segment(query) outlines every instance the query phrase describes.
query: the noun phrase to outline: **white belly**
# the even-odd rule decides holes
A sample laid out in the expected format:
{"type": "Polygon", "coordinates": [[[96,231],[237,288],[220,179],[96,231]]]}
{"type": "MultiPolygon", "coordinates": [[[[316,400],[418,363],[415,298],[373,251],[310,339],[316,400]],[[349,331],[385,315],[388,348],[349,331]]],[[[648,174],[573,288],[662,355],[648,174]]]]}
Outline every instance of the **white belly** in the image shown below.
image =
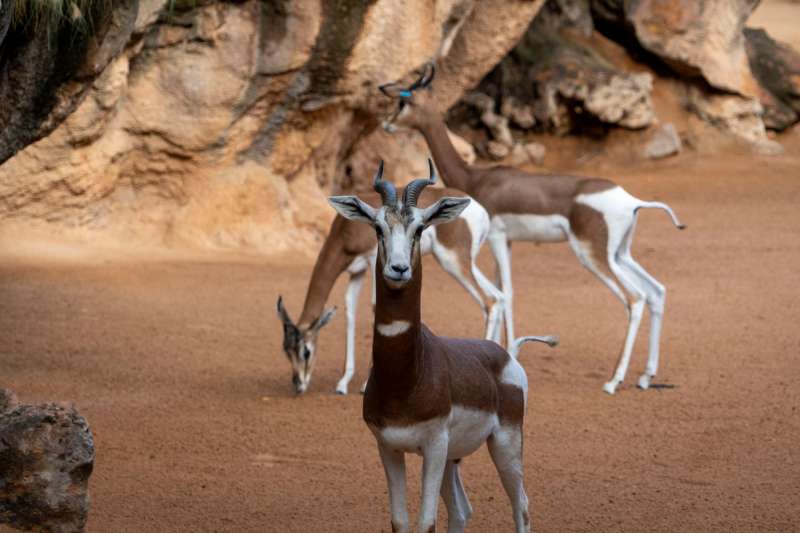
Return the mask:
{"type": "Polygon", "coordinates": [[[380,429],[370,427],[378,440],[383,444],[395,450],[410,453],[422,454],[423,450],[431,443],[440,442],[443,434],[447,435],[448,448],[447,453],[448,459],[456,459],[469,455],[479,448],[499,425],[497,414],[454,406],[448,418],[435,419],[407,426],[390,426],[380,429]]]}
{"type": "Polygon", "coordinates": [[[493,231],[503,231],[509,240],[516,241],[555,242],[566,241],[567,235],[565,231],[569,226],[568,220],[563,215],[504,214],[492,217],[491,226],[493,231]]]}

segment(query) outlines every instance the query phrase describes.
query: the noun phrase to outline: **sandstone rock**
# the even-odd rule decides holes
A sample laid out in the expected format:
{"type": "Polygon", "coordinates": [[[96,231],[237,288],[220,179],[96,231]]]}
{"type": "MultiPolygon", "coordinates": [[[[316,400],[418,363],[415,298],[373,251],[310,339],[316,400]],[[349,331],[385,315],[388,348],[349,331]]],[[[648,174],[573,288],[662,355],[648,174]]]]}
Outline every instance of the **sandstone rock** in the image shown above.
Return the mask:
{"type": "Polygon", "coordinates": [[[800,54],[787,45],[773,40],[764,30],[747,28],[743,31],[746,39],[746,48],[751,68],[760,85],[759,99],[764,107],[764,120],[766,127],[780,131],[784,130],[800,120],[800,54]]]}
{"type": "MultiPolygon", "coordinates": [[[[13,139],[1,160],[45,133],[44,120],[53,132],[30,145],[0,166],[0,217],[29,222],[60,236],[64,233],[95,242],[99,233],[117,242],[193,247],[241,247],[274,254],[293,249],[313,253],[315,239],[326,230],[333,213],[322,199],[331,189],[358,188],[372,175],[355,168],[358,152],[377,153],[383,141],[371,134],[392,103],[381,97],[375,86],[400,78],[434,57],[438,65],[436,95],[444,110],[507,52],[542,5],[542,0],[446,0],[434,3],[421,0],[406,2],[216,2],[141,1],[126,26],[116,13],[125,1],[115,0],[107,7],[119,29],[99,54],[80,54],[81,69],[90,62],[93,74],[78,78],[65,71],[63,85],[73,91],[56,113],[44,108],[40,112],[16,105],[14,88],[0,79],[0,131],[13,139]],[[24,136],[16,125],[26,123],[24,136]]],[[[52,63],[53,53],[29,45],[52,63]]],[[[11,61],[26,75],[32,73],[18,64],[29,55],[11,61]]],[[[417,140],[414,156],[427,155],[417,140]]],[[[33,74],[29,83],[44,83],[33,74]]]]}
{"type": "Polygon", "coordinates": [[[501,114],[506,117],[519,127],[525,129],[532,129],[536,123],[532,106],[519,102],[513,95],[503,99],[501,106],[501,114]]]}
{"type": "Polygon", "coordinates": [[[18,404],[17,396],[11,391],[7,389],[0,389],[0,415],[15,408],[18,404]]]}
{"type": "Polygon", "coordinates": [[[487,155],[490,159],[499,160],[503,159],[508,156],[511,150],[508,145],[502,143],[494,140],[490,140],[486,143],[485,150],[487,155]]]}
{"type": "Polygon", "coordinates": [[[673,124],[669,123],[657,129],[655,133],[645,148],[645,156],[651,159],[659,159],[680,153],[682,146],[681,140],[673,124]]]}
{"type": "Polygon", "coordinates": [[[642,47],[660,58],[680,75],[701,77],[715,88],[751,97],[756,96],[757,84],[749,68],[742,32],[747,18],[760,0],[642,0],[631,2],[616,0],[593,0],[592,7],[596,18],[613,25],[614,38],[625,41],[620,32],[631,32],[642,47]]]}
{"type": "Polygon", "coordinates": [[[650,95],[652,91],[652,76],[648,73],[631,73],[613,66],[612,62],[603,56],[603,46],[597,46],[602,37],[593,32],[588,2],[581,0],[550,0],[531,25],[515,48],[481,83],[480,91],[500,101],[500,110],[520,127],[527,128],[537,124],[561,134],[584,128],[619,126],[632,129],[644,128],[651,124],[655,117],[650,95]],[[533,111],[532,121],[525,116],[527,109],[533,111]]]}
{"type": "Polygon", "coordinates": [[[493,140],[497,143],[504,145],[509,148],[514,146],[514,140],[509,127],[509,122],[508,118],[495,112],[494,105],[494,101],[490,96],[480,93],[470,93],[463,100],[472,105],[479,110],[481,121],[488,129],[493,140]]]}
{"type": "MultiPolygon", "coordinates": [[[[94,461],[94,445],[87,421],[74,408],[55,404],[11,406],[7,405],[5,412],[0,408],[0,500],[0,522],[21,529],[41,531],[66,532],[83,531],[89,507],[88,484],[94,461]]],[[[13,397],[6,392],[0,396],[13,397]]]]}
{"type": "Polygon", "coordinates": [[[514,146],[509,157],[508,164],[512,166],[521,166],[531,164],[541,165],[543,164],[546,151],[545,147],[539,143],[532,142],[530,143],[519,143],[514,146]]]}
{"type": "Polygon", "coordinates": [[[780,144],[768,138],[762,117],[763,108],[758,99],[720,93],[714,93],[695,86],[691,86],[688,93],[689,103],[691,107],[700,117],[718,128],[735,136],[751,144],[760,153],[771,155],[782,153],[782,148],[780,144]]]}

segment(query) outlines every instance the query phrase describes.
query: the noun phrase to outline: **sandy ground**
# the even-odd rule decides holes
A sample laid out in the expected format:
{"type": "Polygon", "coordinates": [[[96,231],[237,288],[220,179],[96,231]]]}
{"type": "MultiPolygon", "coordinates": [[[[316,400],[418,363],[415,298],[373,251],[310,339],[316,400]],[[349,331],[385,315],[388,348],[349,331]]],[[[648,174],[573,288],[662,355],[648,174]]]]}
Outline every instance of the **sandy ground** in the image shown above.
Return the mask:
{"type": "MultiPolygon", "coordinates": [[[[629,165],[623,173],[594,163],[592,171],[615,178],[636,196],[670,202],[690,229],[677,232],[662,212],[642,213],[634,253],[669,289],[663,344],[663,365],[656,382],[669,387],[642,392],[631,385],[644,367],[646,320],[626,383],[614,398],[600,391],[611,372],[624,335],[625,315],[619,302],[578,264],[566,245],[516,245],[513,252],[518,333],[557,333],[563,342],[556,350],[526,344],[521,356],[532,387],[525,429],[526,481],[539,531],[800,531],[800,391],[798,269],[800,262],[800,154],[767,159],[741,155],[713,158],[687,155],[658,164],[629,165]]],[[[56,259],[27,259],[6,254],[0,262],[0,384],[16,391],[24,402],[73,399],[92,425],[97,447],[89,531],[251,531],[318,532],[388,531],[388,503],[383,475],[373,438],[360,418],[361,396],[332,394],[342,364],[344,320],[341,314],[323,331],[318,365],[310,393],[296,399],[290,392],[290,369],[280,350],[281,331],[273,306],[279,292],[297,315],[312,264],[287,260],[86,259],[62,253],[56,259]]],[[[423,316],[439,334],[471,336],[481,332],[481,317],[465,293],[431,261],[426,259],[423,316]]],[[[511,530],[510,507],[484,448],[464,461],[465,484],[475,510],[469,531],[511,530]]],[[[370,313],[359,316],[357,384],[366,377],[370,343],[370,313]]],[[[420,460],[414,457],[409,463],[412,512],[416,515],[420,460]]],[[[341,305],[344,284],[340,281],[331,300],[341,305]]]]}

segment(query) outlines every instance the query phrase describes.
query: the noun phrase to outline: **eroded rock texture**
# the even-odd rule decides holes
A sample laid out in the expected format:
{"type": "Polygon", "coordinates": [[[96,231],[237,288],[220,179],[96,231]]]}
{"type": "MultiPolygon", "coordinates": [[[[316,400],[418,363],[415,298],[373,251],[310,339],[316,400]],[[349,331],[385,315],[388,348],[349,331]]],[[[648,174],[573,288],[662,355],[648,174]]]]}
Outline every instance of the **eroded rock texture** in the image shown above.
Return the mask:
{"type": "Polygon", "coordinates": [[[88,483],[94,464],[94,445],[88,423],[74,408],[53,403],[36,406],[19,404],[12,392],[0,389],[0,522],[19,529],[50,532],[69,532],[84,531],[89,507],[88,483]]]}
{"type": "MultiPolygon", "coordinates": [[[[536,124],[541,128],[565,134],[588,127],[618,126],[633,129],[648,127],[655,119],[650,95],[652,88],[652,76],[646,72],[630,72],[615,64],[604,51],[608,46],[594,30],[588,0],[550,0],[529,27],[518,44],[481,84],[478,90],[491,96],[495,101],[495,107],[515,125],[528,130],[536,124]]],[[[487,114],[486,103],[473,97],[472,102],[483,115],[487,114]]],[[[493,131],[494,139],[507,144],[493,131]]]]}
{"type": "MultiPolygon", "coordinates": [[[[352,186],[372,175],[375,167],[370,157],[358,157],[359,151],[369,151],[369,138],[391,103],[377,92],[376,85],[407,76],[430,59],[438,59],[437,95],[445,106],[458,99],[471,80],[478,80],[507,52],[539,9],[543,1],[517,0],[372,1],[334,0],[215,2],[113,1],[107,18],[122,29],[86,38],[97,46],[75,55],[78,66],[62,70],[55,106],[35,112],[23,105],[30,98],[7,92],[20,85],[0,79],[3,102],[0,127],[7,137],[1,161],[54,128],[52,133],[19,152],[0,166],[0,217],[10,229],[30,221],[48,221],[48,228],[76,232],[103,230],[117,241],[208,247],[241,247],[266,253],[315,248],[311,241],[326,229],[332,214],[324,198],[333,189],[352,186]]],[[[28,76],[32,69],[11,56],[21,32],[13,29],[2,44],[4,76],[28,76]]],[[[393,162],[392,174],[402,175],[407,161],[423,160],[428,152],[418,149],[393,162]]],[[[59,48],[49,51],[30,40],[25,47],[51,59],[62,54],[59,48]]]]}
{"type": "Polygon", "coordinates": [[[515,144],[513,129],[549,131],[562,135],[578,132],[598,136],[612,128],[645,129],[658,123],[651,96],[656,76],[677,79],[685,108],[723,132],[734,135],[763,153],[780,153],[781,147],[767,136],[767,128],[782,130],[798,121],[797,75],[798,55],[787,46],[772,41],[764,32],[745,29],[745,24],[759,0],[548,0],[512,52],[482,81],[476,93],[462,101],[473,108],[486,132],[483,152],[489,157],[506,157],[515,144]]]}

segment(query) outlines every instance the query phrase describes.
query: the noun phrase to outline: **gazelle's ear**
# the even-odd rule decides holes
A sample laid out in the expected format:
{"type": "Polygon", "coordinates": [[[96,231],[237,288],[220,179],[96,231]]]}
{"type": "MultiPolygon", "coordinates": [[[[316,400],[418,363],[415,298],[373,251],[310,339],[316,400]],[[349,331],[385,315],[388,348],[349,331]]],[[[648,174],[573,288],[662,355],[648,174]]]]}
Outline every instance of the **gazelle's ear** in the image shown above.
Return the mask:
{"type": "Polygon", "coordinates": [[[470,199],[465,197],[460,198],[450,197],[446,197],[441,199],[434,204],[425,209],[422,216],[425,226],[436,225],[447,222],[455,218],[468,206],[470,199]]]}
{"type": "Polygon", "coordinates": [[[327,198],[329,202],[336,211],[342,216],[350,220],[359,221],[371,224],[374,222],[378,212],[372,207],[355,196],[334,196],[327,198]]]}
{"type": "Polygon", "coordinates": [[[321,316],[316,320],[311,325],[310,329],[317,332],[329,322],[333,317],[337,311],[337,307],[332,307],[323,312],[321,316]]]}
{"type": "Polygon", "coordinates": [[[406,88],[398,83],[388,83],[378,87],[383,94],[392,98],[410,98],[412,95],[411,91],[406,88]]]}
{"type": "Polygon", "coordinates": [[[277,302],[277,312],[279,317],[285,326],[286,325],[292,326],[294,325],[289,316],[283,305],[282,296],[279,296],[277,302]]]}

